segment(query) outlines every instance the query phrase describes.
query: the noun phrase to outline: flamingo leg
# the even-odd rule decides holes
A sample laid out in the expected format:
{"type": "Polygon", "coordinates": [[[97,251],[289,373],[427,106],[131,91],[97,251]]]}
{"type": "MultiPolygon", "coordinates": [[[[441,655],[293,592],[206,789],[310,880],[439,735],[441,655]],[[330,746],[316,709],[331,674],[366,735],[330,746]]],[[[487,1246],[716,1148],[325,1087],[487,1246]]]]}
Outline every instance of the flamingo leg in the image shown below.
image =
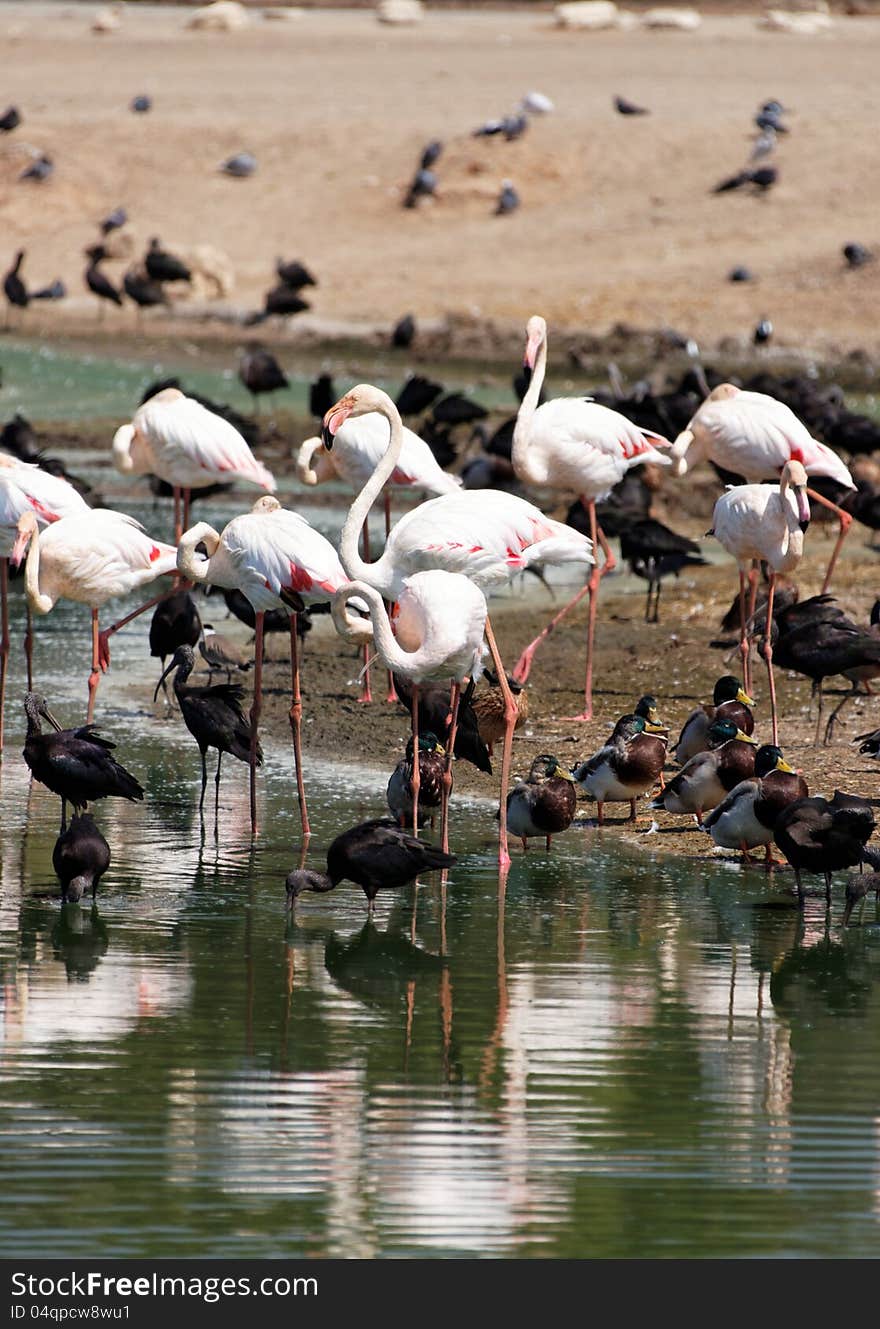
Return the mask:
{"type": "Polygon", "coordinates": [[[250,804],[252,836],[256,835],[257,825],[256,794],[256,758],[258,738],[258,727],[261,709],[262,693],[264,612],[260,611],[255,616],[254,686],[252,706],[250,714],[250,752],[249,756],[250,774],[250,804]]]}
{"type": "Polygon", "coordinates": [[[486,639],[493,661],[493,666],[503,694],[505,727],[501,774],[499,810],[499,866],[503,873],[507,871],[511,863],[508,846],[507,821],[507,799],[509,786],[513,736],[518,712],[517,704],[510,689],[504,665],[499,651],[490,619],[487,614],[485,626],[486,639]]]}
{"type": "Polygon", "coordinates": [[[821,590],[822,595],[826,593],[830,584],[831,577],[844,541],[852,524],[853,517],[836,504],[808,486],[806,493],[810,499],[836,514],[839,524],[839,533],[828,564],[821,590]]]}
{"type": "Polygon", "coordinates": [[[771,708],[772,742],[775,746],[778,742],[778,724],[774,676],[772,665],[772,617],[775,589],[776,573],[771,571],[769,579],[766,622],[765,642],[763,654],[767,666],[771,708]]]}
{"type": "Polygon", "coordinates": [[[91,612],[92,632],[92,666],[88,683],[89,696],[87,714],[87,722],[92,723],[94,716],[94,709],[95,697],[102,671],[100,638],[98,618],[98,610],[94,607],[91,612]]]}
{"type": "Polygon", "coordinates": [[[28,690],[33,690],[33,662],[32,658],[33,648],[33,618],[29,602],[26,607],[26,625],[24,641],[27,673],[27,682],[28,690]]]}
{"type": "MultiPolygon", "coordinates": [[[[110,664],[109,637],[139,616],[159,603],[171,597],[175,593],[176,587],[171,590],[154,597],[144,604],[124,617],[102,632],[99,639],[99,663],[101,671],[105,673],[110,664]]],[[[95,611],[95,621],[97,621],[97,611],[95,611]]]]}
{"type": "Polygon", "coordinates": [[[290,617],[291,700],[289,718],[293,742],[297,791],[303,836],[307,838],[311,835],[302,770],[301,735],[302,706],[300,688],[298,638],[297,630],[298,614],[294,613],[290,617]]]}
{"type": "Polygon", "coordinates": [[[413,762],[411,784],[411,788],[413,804],[412,820],[414,837],[418,835],[418,804],[420,785],[419,735],[418,715],[419,689],[417,684],[413,683],[412,692],[412,722],[413,762]]]}
{"type": "Polygon", "coordinates": [[[185,530],[189,530],[190,520],[191,488],[184,488],[182,492],[183,512],[182,516],[183,524],[185,530]]]}
{"type": "Polygon", "coordinates": [[[448,804],[453,784],[452,765],[461,693],[461,684],[456,680],[452,686],[450,705],[451,715],[446,744],[446,754],[442,782],[441,813],[441,850],[445,853],[449,852],[448,833],[448,804]]]}
{"type": "Polygon", "coordinates": [[[8,659],[10,648],[8,616],[8,559],[3,557],[0,561],[0,635],[0,683],[0,757],[2,757],[6,682],[8,659]]]}
{"type": "Polygon", "coordinates": [[[179,486],[173,486],[174,516],[174,530],[175,542],[178,544],[183,533],[183,528],[181,516],[181,491],[179,486]]]}
{"type": "MultiPolygon", "coordinates": [[[[372,697],[369,667],[371,656],[369,643],[364,643],[363,650],[364,669],[361,694],[358,700],[361,704],[372,704],[372,697]]],[[[364,562],[371,562],[368,517],[364,522],[362,529],[362,549],[364,562]]]]}
{"type": "Polygon", "coordinates": [[[558,612],[547,626],[522,653],[512,673],[514,681],[524,684],[528,679],[534,655],[538,647],[553,631],[561,620],[588,594],[594,597],[601,577],[615,568],[616,561],[605,536],[595,521],[595,504],[582,496],[581,501],[587,511],[592,513],[591,522],[591,535],[594,539],[594,557],[597,539],[605,560],[600,568],[594,563],[590,578],[584,587],[558,612]]]}
{"type": "MultiPolygon", "coordinates": [[[[386,485],[384,492],[384,508],[386,545],[391,529],[391,498],[390,487],[386,485]]],[[[386,699],[387,703],[395,703],[399,700],[394,683],[393,673],[389,670],[387,675],[388,681],[388,693],[386,699]]],[[[391,604],[386,601],[385,606],[390,618],[391,612],[391,604]]]]}
{"type": "MultiPolygon", "coordinates": [[[[615,566],[614,560],[603,533],[601,540],[602,549],[606,556],[602,569],[594,563],[587,586],[589,596],[585,688],[585,710],[571,719],[576,722],[586,722],[591,720],[593,713],[592,690],[595,626],[598,607],[598,594],[601,577],[615,566]]],[[[591,538],[595,549],[599,540],[599,528],[597,523],[594,500],[587,504],[590,521],[591,538]]]]}
{"type": "Polygon", "coordinates": [[[744,689],[747,694],[751,695],[750,645],[748,639],[747,626],[746,603],[745,574],[741,567],[739,573],[740,589],[739,604],[741,633],[739,650],[741,657],[744,689]]]}

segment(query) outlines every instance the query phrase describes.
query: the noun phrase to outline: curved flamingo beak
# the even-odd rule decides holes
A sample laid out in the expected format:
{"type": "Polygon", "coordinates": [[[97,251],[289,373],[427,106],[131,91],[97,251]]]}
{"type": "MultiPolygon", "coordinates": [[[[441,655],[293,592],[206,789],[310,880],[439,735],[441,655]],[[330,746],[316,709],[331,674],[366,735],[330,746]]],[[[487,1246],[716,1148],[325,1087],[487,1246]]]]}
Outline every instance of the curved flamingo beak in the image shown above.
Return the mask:
{"type": "Polygon", "coordinates": [[[14,543],[10,556],[10,560],[14,567],[18,568],[21,564],[24,558],[31,538],[34,533],[34,527],[29,524],[23,528],[20,521],[14,543]]]}
{"type": "Polygon", "coordinates": [[[796,501],[798,516],[798,520],[801,531],[805,532],[810,522],[811,516],[809,504],[804,486],[793,486],[796,501]]]}
{"type": "Polygon", "coordinates": [[[353,404],[349,402],[347,398],[343,398],[334,406],[329,409],[323,418],[321,436],[323,444],[328,450],[332,449],[334,436],[353,410],[353,404]]]}
{"type": "Polygon", "coordinates": [[[537,355],[542,339],[541,334],[533,333],[528,338],[525,350],[523,363],[525,368],[530,370],[534,370],[537,355]]]}

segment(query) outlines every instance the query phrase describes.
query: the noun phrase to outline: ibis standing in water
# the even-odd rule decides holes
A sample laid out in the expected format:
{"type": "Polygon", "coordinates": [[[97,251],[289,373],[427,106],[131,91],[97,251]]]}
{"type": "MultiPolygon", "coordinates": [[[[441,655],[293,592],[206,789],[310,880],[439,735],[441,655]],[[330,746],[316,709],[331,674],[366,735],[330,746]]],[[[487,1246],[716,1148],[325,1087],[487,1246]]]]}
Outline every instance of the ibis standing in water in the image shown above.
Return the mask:
{"type": "Polygon", "coordinates": [[[94,902],[99,881],[110,865],[110,850],[106,840],[91,816],[85,812],[74,816],[65,830],[59,835],[53,850],[53,866],[62,886],[62,902],[78,902],[86,891],[90,890],[94,902]]]}
{"type": "Polygon", "coordinates": [[[75,812],[84,811],[90,801],[109,796],[121,797],[131,801],[143,801],[144,790],[137,780],[110,755],[116,745],[98,734],[94,726],[90,724],[74,729],[63,729],[52,714],[44,697],[36,692],[26,692],[24,706],[27,722],[27,733],[23,753],[25,761],[35,778],[62,799],[62,833],[66,825],[66,803],[71,802],[75,812]],[[41,725],[43,718],[52,726],[53,732],[44,734],[41,725]]]}
{"type": "MultiPolygon", "coordinates": [[[[159,658],[164,672],[165,660],[181,645],[195,646],[199,641],[202,631],[200,616],[194,599],[189,591],[181,590],[169,596],[157,605],[152,618],[149,631],[150,655],[159,658]]],[[[167,695],[167,687],[163,685],[163,689],[167,695]]]]}
{"type": "MultiPolygon", "coordinates": [[[[218,758],[215,779],[215,824],[217,819],[222,756],[226,752],[244,762],[250,761],[250,728],[241,704],[244,693],[240,685],[227,683],[205,686],[187,686],[187,680],[194,667],[195,657],[192,646],[185,644],[179,646],[156,687],[154,701],[166,677],[174,670],[173,688],[186,726],[196,740],[201,754],[202,782],[199,810],[202,814],[207,781],[206,753],[209,747],[217,748],[218,758]]],[[[261,765],[264,756],[258,743],[255,754],[256,765],[261,765]]]]}

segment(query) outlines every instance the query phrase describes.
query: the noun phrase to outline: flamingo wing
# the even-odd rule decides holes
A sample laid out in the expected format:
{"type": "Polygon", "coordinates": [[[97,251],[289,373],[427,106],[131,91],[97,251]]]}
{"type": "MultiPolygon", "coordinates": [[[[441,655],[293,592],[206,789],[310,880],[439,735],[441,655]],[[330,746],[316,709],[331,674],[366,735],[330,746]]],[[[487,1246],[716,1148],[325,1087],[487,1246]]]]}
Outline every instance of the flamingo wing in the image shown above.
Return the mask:
{"type": "Polygon", "coordinates": [[[283,604],[290,605],[292,591],[308,604],[327,600],[349,580],[332,545],[300,515],[280,508],[271,514],[249,514],[231,523],[224,533],[224,543],[241,576],[241,588],[258,610],[283,604]]]}
{"type": "Polygon", "coordinates": [[[146,432],[153,446],[161,452],[163,476],[169,483],[185,486],[206,485],[218,480],[237,478],[249,481],[273,493],[276,487],[273,476],[254,456],[243,437],[229,422],[190,398],[181,397],[171,402],[148,401],[134,418],[138,429],[146,432]]]}

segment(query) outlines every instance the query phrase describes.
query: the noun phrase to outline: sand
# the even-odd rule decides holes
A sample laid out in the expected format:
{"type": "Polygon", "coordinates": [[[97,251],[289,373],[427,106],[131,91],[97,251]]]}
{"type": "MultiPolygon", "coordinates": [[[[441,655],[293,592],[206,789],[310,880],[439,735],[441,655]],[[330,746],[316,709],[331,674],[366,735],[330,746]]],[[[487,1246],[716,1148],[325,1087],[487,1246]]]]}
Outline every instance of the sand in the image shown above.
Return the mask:
{"type": "MultiPolygon", "coordinates": [[[[95,239],[97,220],[119,203],[127,207],[136,255],[153,234],[181,253],[209,243],[229,258],[235,287],[226,300],[185,299],[175,318],[236,313],[259,306],[279,254],[303,259],[319,276],[311,313],[271,328],[273,339],[385,327],[411,309],[426,327],[452,316],[460,327],[477,326],[485,349],[539,309],[555,328],[601,333],[621,323],[640,328],[677,327],[709,347],[747,342],[759,317],[772,318],[776,342],[829,355],[859,347],[876,353],[880,264],[846,272],[840,249],[849,240],[880,248],[875,141],[880,109],[880,21],[837,16],[831,33],[810,38],[763,32],[752,15],[707,17],[698,32],[567,33],[554,28],[550,12],[430,13],[418,28],[380,27],[370,11],[312,12],[286,23],[260,20],[234,36],[185,31],[185,10],[129,5],[117,32],[98,37],[89,30],[94,7],[31,4],[0,7],[0,51],[4,102],[18,103],[25,123],[0,141],[0,206],[4,255],[27,248],[26,277],[34,287],[59,275],[71,290],[67,302],[26,311],[24,327],[40,334],[94,326],[94,302],[82,286],[83,247],[95,239]],[[757,104],[773,96],[792,108],[778,154],[781,182],[765,197],[709,191],[746,161],[757,104]],[[557,106],[516,142],[472,138],[471,131],[488,118],[509,112],[531,88],[545,92],[557,106]],[[445,142],[437,200],[411,211],[400,204],[424,143],[437,136],[445,142]],[[57,169],[43,186],[17,182],[30,147],[50,153],[57,169]],[[256,154],[260,170],[249,180],[226,179],[216,168],[227,155],[246,149],[256,154]],[[514,180],[523,206],[508,218],[491,215],[503,178],[514,180]],[[624,119],[611,108],[617,92],[651,108],[650,116],[624,119]],[[731,285],[725,275],[738,263],[755,271],[754,284],[731,285]],[[138,92],[153,97],[152,112],[135,116],[127,107],[138,92]]],[[[115,336],[140,336],[131,307],[108,311],[115,336]]],[[[124,263],[106,269],[118,280],[124,263]]]]}

